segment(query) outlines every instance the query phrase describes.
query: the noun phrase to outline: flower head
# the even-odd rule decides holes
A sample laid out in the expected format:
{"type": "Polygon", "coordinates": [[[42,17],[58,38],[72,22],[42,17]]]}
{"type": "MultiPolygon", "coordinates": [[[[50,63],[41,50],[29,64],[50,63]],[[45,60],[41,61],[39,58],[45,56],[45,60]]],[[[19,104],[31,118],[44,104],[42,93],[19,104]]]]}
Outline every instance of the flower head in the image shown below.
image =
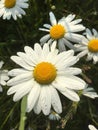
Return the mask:
{"type": "Polygon", "coordinates": [[[96,126],[94,126],[90,124],[91,125],[88,125],[89,130],[98,130],[94,127],[96,126]]]}
{"type": "Polygon", "coordinates": [[[4,63],[3,61],[0,61],[0,92],[2,92],[2,89],[1,85],[6,85],[6,81],[9,79],[8,74],[8,70],[3,70],[1,69],[4,63]]]}
{"type": "Polygon", "coordinates": [[[39,28],[40,30],[48,32],[48,34],[47,34],[40,39],[41,44],[43,44],[48,41],[49,44],[52,44],[54,40],[55,41],[57,42],[57,45],[60,51],[66,50],[65,45],[70,48],[73,49],[75,49],[73,45],[72,46],[71,42],[75,42],[75,43],[79,42],[82,38],[83,36],[79,34],[76,33],[82,31],[86,28],[81,24],[79,23],[83,20],[81,19],[74,20],[75,16],[76,15],[71,14],[66,17],[61,18],[57,23],[57,21],[53,13],[51,12],[48,14],[50,15],[50,19],[51,25],[50,24],[46,24],[42,25],[46,28],[39,28]]]}
{"type": "Polygon", "coordinates": [[[27,112],[29,112],[33,109],[38,115],[41,111],[46,115],[50,114],[51,106],[52,106],[57,113],[61,113],[62,111],[62,107],[59,95],[58,96],[58,91],[59,91],[65,96],[71,100],[74,101],[79,101],[79,97],[77,93],[75,92],[78,90],[84,89],[85,85],[85,82],[81,79],[74,75],[80,74],[81,70],[78,68],[70,67],[75,64],[78,60],[76,56],[74,56],[74,52],[73,50],[65,51],[67,52],[58,53],[58,51],[56,48],[56,43],[54,42],[50,49],[48,43],[44,44],[43,48],[38,44],[36,43],[33,50],[30,46],[25,46],[24,50],[26,51],[24,52],[18,52],[17,55],[19,56],[12,56],[11,58],[14,62],[22,67],[23,68],[17,68],[10,71],[9,70],[9,75],[14,77],[8,81],[7,84],[9,86],[13,86],[8,90],[7,95],[14,94],[13,100],[16,101],[20,100],[24,95],[27,95],[27,112]]]}
{"type": "Polygon", "coordinates": [[[94,65],[97,61],[98,63],[98,32],[94,29],[92,29],[92,33],[87,27],[85,35],[87,36],[83,38],[80,44],[75,44],[75,46],[77,49],[76,50],[81,52],[78,54],[79,59],[80,58],[86,55],[87,55],[87,61],[93,60],[94,65]]]}
{"type": "Polygon", "coordinates": [[[1,0],[0,3],[0,17],[3,16],[3,19],[9,19],[7,20],[11,19],[11,15],[15,21],[16,19],[17,21],[17,17],[20,17],[21,19],[22,15],[25,15],[25,11],[22,9],[27,8],[28,8],[28,6],[27,1],[29,0],[1,0]]]}

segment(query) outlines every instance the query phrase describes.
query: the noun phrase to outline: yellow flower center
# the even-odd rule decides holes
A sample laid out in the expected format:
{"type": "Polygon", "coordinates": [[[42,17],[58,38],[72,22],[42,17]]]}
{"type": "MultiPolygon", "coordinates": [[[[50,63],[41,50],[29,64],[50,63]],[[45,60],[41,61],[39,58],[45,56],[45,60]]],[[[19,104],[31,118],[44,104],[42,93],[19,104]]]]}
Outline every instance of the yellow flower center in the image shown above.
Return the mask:
{"type": "Polygon", "coordinates": [[[48,84],[52,82],[56,77],[56,75],[57,75],[55,66],[50,63],[46,62],[42,62],[38,64],[35,68],[33,72],[34,78],[38,83],[43,84],[48,84]]]}
{"type": "Polygon", "coordinates": [[[64,37],[65,32],[66,32],[63,26],[59,24],[55,25],[50,28],[50,36],[54,39],[60,39],[60,38],[64,37]]]}
{"type": "Polygon", "coordinates": [[[93,39],[89,41],[88,46],[89,51],[94,52],[98,52],[98,39],[93,39]]]}
{"type": "Polygon", "coordinates": [[[15,6],[16,2],[16,0],[5,0],[4,4],[6,8],[13,8],[15,6]]]}

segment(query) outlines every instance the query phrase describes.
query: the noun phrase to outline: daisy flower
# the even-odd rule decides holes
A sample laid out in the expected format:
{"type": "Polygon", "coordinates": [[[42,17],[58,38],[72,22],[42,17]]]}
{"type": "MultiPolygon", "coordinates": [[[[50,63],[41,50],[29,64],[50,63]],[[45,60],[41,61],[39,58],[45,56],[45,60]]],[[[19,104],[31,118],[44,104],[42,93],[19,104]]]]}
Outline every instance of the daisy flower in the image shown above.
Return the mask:
{"type": "Polygon", "coordinates": [[[17,68],[10,71],[9,70],[9,75],[14,77],[8,81],[7,85],[12,87],[8,90],[7,94],[9,95],[14,94],[13,101],[17,101],[21,99],[23,96],[27,95],[27,112],[29,112],[33,109],[35,113],[39,114],[42,111],[46,115],[50,114],[51,106],[52,106],[57,113],[61,113],[62,111],[62,107],[59,95],[58,96],[58,91],[59,91],[65,96],[71,100],[74,101],[79,101],[79,97],[77,93],[75,91],[79,90],[84,89],[85,85],[85,82],[81,79],[74,75],[80,74],[81,70],[78,68],[71,67],[71,65],[74,65],[77,61],[77,57],[72,55],[74,55],[74,51],[73,50],[65,51],[67,52],[58,53],[58,51],[56,48],[56,43],[51,44],[53,45],[49,49],[49,45],[47,43],[41,48],[40,44],[36,43],[33,50],[30,46],[25,46],[24,49],[25,52],[19,52],[18,51],[17,56],[12,56],[11,58],[14,62],[22,67],[23,68],[17,68]]]}
{"type": "Polygon", "coordinates": [[[50,113],[49,118],[51,120],[60,120],[61,119],[60,115],[53,111],[53,112],[50,113]]]}
{"type": "Polygon", "coordinates": [[[91,125],[88,125],[89,130],[98,130],[94,127],[96,126],[94,126],[90,124],[91,125]]]}
{"type": "Polygon", "coordinates": [[[76,15],[71,14],[66,17],[61,18],[57,23],[57,21],[53,13],[51,12],[48,14],[50,15],[50,19],[51,25],[50,24],[46,24],[42,25],[46,28],[39,28],[39,30],[44,31],[45,31],[49,34],[47,34],[40,39],[41,44],[43,44],[48,41],[50,45],[51,43],[52,45],[53,41],[56,41],[57,43],[57,45],[59,49],[59,51],[63,51],[66,50],[65,46],[66,46],[72,49],[75,49],[71,42],[75,42],[75,43],[79,42],[82,38],[83,36],[79,34],[76,34],[79,32],[84,30],[86,28],[81,24],[79,23],[83,20],[81,19],[74,20],[75,16],[76,15]]]}
{"type": "Polygon", "coordinates": [[[98,32],[94,29],[92,29],[92,33],[87,27],[85,35],[87,36],[83,38],[81,42],[81,43],[73,45],[78,49],[76,49],[77,53],[79,50],[80,52],[77,56],[80,58],[86,55],[87,55],[87,61],[93,60],[93,62],[95,65],[97,61],[98,63],[98,32]]]}
{"type": "Polygon", "coordinates": [[[94,90],[92,87],[86,87],[83,91],[82,93],[83,95],[88,97],[94,99],[98,97],[98,95],[94,90]]]}
{"type": "Polygon", "coordinates": [[[4,63],[3,61],[0,61],[0,92],[2,92],[2,89],[1,85],[6,85],[6,81],[9,79],[8,74],[8,70],[3,70],[1,69],[4,63]]]}
{"type": "Polygon", "coordinates": [[[21,19],[22,15],[25,15],[25,11],[22,9],[28,8],[28,6],[27,1],[29,0],[1,0],[0,3],[0,17],[3,16],[3,19],[7,19],[7,20],[11,19],[11,15],[15,21],[16,19],[17,21],[17,17],[20,17],[21,19]]]}

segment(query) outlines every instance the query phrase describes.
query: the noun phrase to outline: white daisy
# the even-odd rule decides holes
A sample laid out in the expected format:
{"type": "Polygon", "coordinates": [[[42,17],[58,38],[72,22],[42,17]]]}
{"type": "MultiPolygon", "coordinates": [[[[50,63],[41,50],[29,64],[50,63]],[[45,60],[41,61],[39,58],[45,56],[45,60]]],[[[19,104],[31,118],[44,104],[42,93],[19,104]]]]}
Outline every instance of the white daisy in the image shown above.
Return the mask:
{"type": "Polygon", "coordinates": [[[60,51],[62,51],[66,50],[65,46],[66,46],[72,49],[75,49],[71,42],[75,42],[76,43],[80,41],[81,40],[83,36],[79,34],[76,33],[82,31],[86,28],[81,24],[79,23],[83,20],[81,19],[74,20],[75,16],[76,15],[71,14],[66,17],[64,17],[57,22],[57,21],[53,13],[51,12],[48,14],[50,15],[50,19],[51,25],[50,24],[46,24],[42,25],[46,28],[39,28],[39,30],[45,31],[49,34],[47,34],[40,39],[41,44],[43,44],[48,41],[50,45],[51,44],[54,42],[52,41],[56,41],[57,43],[57,45],[60,51]]]}
{"type": "Polygon", "coordinates": [[[90,124],[91,125],[88,125],[89,130],[98,130],[98,129],[94,128],[96,127],[94,126],[90,124]]]}
{"type": "Polygon", "coordinates": [[[92,87],[86,87],[85,90],[84,88],[82,93],[83,95],[88,97],[94,99],[98,97],[98,95],[94,90],[92,87]]]}
{"type": "Polygon", "coordinates": [[[10,71],[9,70],[9,75],[14,77],[8,81],[7,84],[9,86],[13,86],[8,90],[7,95],[14,94],[13,100],[16,101],[20,100],[23,96],[27,94],[27,112],[29,112],[33,109],[38,115],[41,111],[46,115],[50,114],[51,106],[52,106],[57,113],[61,113],[62,111],[62,107],[60,99],[57,90],[61,92],[62,94],[68,98],[73,101],[79,101],[79,97],[77,93],[75,91],[79,90],[84,89],[85,85],[85,82],[81,79],[74,75],[80,74],[81,70],[79,68],[69,67],[77,62],[77,57],[72,55],[74,55],[74,51],[72,50],[71,50],[58,54],[58,50],[56,49],[56,45],[57,44],[53,43],[50,50],[48,43],[44,44],[43,49],[42,49],[40,45],[36,43],[34,46],[34,51],[31,47],[27,46],[26,45],[24,49],[26,53],[20,52],[17,53],[18,56],[12,56],[11,58],[14,62],[22,67],[23,68],[17,68],[10,71]]]}
{"type": "Polygon", "coordinates": [[[25,11],[22,9],[28,8],[28,4],[27,1],[29,0],[1,0],[0,3],[0,17],[3,16],[3,19],[7,19],[7,20],[11,19],[11,15],[15,21],[16,19],[17,21],[17,17],[20,17],[21,19],[22,15],[25,15],[25,11]]]}
{"type": "Polygon", "coordinates": [[[1,69],[4,63],[3,61],[0,61],[0,92],[2,92],[2,89],[1,85],[6,85],[6,81],[9,79],[8,74],[8,70],[3,70],[1,69]]]}
{"type": "Polygon", "coordinates": [[[52,120],[60,120],[61,119],[60,115],[53,111],[53,113],[52,111],[49,115],[49,119],[52,120]]]}
{"type": "Polygon", "coordinates": [[[80,58],[86,55],[87,55],[87,61],[89,61],[93,59],[93,61],[94,65],[97,61],[98,63],[98,32],[94,29],[92,29],[92,33],[87,27],[85,35],[87,36],[83,38],[80,44],[75,44],[76,49],[77,47],[76,51],[80,51],[80,52],[77,56],[80,58]]]}

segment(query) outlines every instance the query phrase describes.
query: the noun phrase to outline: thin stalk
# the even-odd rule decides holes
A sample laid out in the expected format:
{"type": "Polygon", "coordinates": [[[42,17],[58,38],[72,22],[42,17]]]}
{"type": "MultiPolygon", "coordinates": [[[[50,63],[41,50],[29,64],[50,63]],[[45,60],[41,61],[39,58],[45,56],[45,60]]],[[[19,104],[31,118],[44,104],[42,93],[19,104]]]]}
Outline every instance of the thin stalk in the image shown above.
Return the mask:
{"type": "Polygon", "coordinates": [[[73,102],[66,115],[61,121],[61,128],[65,129],[63,128],[65,127],[67,122],[68,122],[68,120],[72,118],[72,117],[75,113],[77,109],[79,102],[73,102]]]}
{"type": "Polygon", "coordinates": [[[24,130],[25,126],[26,115],[26,111],[27,101],[27,96],[24,96],[21,103],[21,110],[20,119],[20,123],[19,130],[24,130]]]}

